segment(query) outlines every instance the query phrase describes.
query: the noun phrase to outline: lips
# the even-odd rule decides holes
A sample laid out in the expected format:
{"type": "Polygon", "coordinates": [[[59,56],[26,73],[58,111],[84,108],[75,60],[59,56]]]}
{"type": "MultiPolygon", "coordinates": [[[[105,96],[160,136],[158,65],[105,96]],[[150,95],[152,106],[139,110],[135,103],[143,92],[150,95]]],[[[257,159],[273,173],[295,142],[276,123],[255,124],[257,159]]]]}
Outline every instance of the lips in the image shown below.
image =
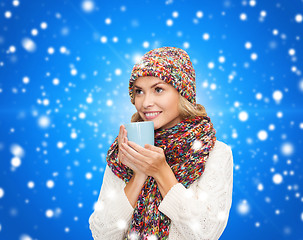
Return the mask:
{"type": "Polygon", "coordinates": [[[157,111],[153,112],[145,112],[144,114],[147,120],[150,120],[155,118],[162,112],[160,111],[157,111]]]}

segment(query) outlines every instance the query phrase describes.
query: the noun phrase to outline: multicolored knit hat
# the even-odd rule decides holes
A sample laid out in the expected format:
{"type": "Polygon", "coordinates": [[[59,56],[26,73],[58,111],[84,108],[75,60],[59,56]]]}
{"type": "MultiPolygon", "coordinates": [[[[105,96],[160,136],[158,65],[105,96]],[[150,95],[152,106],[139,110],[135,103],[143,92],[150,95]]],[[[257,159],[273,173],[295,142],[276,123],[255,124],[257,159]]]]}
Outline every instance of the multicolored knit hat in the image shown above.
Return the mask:
{"type": "Polygon", "coordinates": [[[179,48],[171,47],[164,47],[152,50],[143,55],[139,62],[134,65],[131,75],[129,83],[129,94],[131,98],[131,101],[134,105],[133,85],[135,81],[138,77],[149,76],[154,76],[159,78],[167,83],[171,84],[178,92],[190,102],[195,105],[196,103],[196,92],[195,75],[195,71],[188,55],[185,51],[179,48]]]}

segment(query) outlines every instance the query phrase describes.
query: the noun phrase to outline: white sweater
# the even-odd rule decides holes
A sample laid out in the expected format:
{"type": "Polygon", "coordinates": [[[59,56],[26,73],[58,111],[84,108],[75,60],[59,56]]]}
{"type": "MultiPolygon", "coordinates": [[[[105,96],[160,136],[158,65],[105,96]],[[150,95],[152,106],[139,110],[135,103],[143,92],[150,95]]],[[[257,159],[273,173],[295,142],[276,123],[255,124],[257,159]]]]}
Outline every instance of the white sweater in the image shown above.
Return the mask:
{"type": "MultiPolygon", "coordinates": [[[[201,177],[193,183],[187,189],[180,183],[173,186],[164,198],[159,206],[159,210],[171,219],[171,223],[169,233],[169,240],[190,240],[219,239],[226,226],[232,201],[233,173],[233,160],[231,148],[222,142],[216,141],[215,145],[206,163],[205,170],[201,177]]],[[[95,205],[95,209],[89,220],[90,227],[94,240],[122,240],[126,233],[131,221],[133,210],[134,210],[124,192],[125,182],[114,174],[108,166],[106,167],[100,194],[98,200],[95,205]]]]}

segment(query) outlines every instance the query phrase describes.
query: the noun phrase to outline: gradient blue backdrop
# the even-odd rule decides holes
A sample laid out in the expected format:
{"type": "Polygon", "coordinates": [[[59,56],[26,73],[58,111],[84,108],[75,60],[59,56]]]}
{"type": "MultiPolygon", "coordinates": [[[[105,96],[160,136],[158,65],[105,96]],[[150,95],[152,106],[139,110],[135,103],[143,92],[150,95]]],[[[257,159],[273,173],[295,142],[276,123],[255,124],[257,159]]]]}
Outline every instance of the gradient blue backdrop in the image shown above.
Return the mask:
{"type": "Polygon", "coordinates": [[[185,49],[192,59],[196,72],[198,102],[204,105],[217,131],[217,138],[232,147],[234,158],[234,186],[233,201],[228,225],[220,239],[303,239],[303,203],[302,136],[303,128],[302,109],[303,80],[302,73],[303,1],[298,0],[238,1],[234,0],[198,1],[189,0],[143,1],[114,0],[110,1],[44,0],[38,1],[0,0],[0,240],[92,239],[88,224],[88,219],[97,200],[102,181],[107,150],[118,133],[119,125],[128,121],[135,110],[128,98],[128,81],[131,69],[137,59],[150,49],[163,46],[173,46],[185,49]]]}

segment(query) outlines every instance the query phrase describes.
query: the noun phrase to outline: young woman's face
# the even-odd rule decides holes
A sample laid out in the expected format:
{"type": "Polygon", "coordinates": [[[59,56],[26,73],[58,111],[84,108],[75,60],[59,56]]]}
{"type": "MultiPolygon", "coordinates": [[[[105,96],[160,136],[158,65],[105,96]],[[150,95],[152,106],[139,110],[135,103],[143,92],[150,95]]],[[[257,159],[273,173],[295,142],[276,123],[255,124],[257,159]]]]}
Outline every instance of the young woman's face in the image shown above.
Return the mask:
{"type": "Polygon", "coordinates": [[[139,114],[144,121],[153,121],[155,130],[158,129],[164,129],[172,127],[177,124],[182,120],[178,109],[179,99],[179,94],[177,90],[171,85],[166,83],[160,79],[156,77],[150,76],[140,77],[135,81],[134,86],[135,106],[139,114]]]}

